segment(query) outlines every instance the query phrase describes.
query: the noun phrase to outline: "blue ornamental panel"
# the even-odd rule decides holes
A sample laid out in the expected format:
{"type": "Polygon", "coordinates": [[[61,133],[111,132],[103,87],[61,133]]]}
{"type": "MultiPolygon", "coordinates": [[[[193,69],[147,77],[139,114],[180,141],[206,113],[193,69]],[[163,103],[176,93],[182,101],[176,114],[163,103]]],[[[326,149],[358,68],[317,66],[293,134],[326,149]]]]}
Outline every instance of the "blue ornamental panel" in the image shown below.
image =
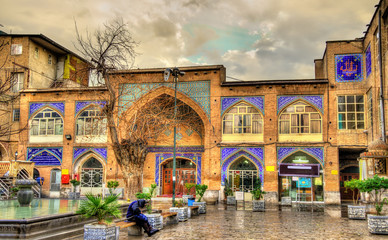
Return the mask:
{"type": "Polygon", "coordinates": [[[311,104],[317,108],[322,114],[323,112],[323,107],[324,109],[323,102],[323,96],[321,95],[298,95],[294,96],[290,95],[292,96],[278,96],[277,99],[277,111],[278,113],[282,111],[284,107],[285,107],[290,104],[297,101],[298,100],[303,100],[311,104]]]}
{"type": "Polygon", "coordinates": [[[73,151],[73,163],[81,156],[88,152],[92,152],[104,159],[107,164],[107,148],[74,148],[73,151]]]}
{"type": "Polygon", "coordinates": [[[365,54],[366,70],[366,77],[368,78],[371,73],[372,69],[371,56],[371,50],[370,43],[366,50],[365,54]]]}
{"type": "Polygon", "coordinates": [[[106,102],[104,101],[77,101],[76,104],[76,108],[75,115],[77,115],[80,111],[84,109],[90,105],[96,105],[102,108],[105,106],[106,102]]]}
{"type": "Polygon", "coordinates": [[[279,163],[292,154],[294,154],[296,152],[301,151],[308,154],[312,156],[323,166],[324,166],[324,148],[322,147],[278,147],[277,150],[277,162],[279,163]]]}
{"type": "Polygon", "coordinates": [[[244,101],[253,105],[254,106],[264,115],[264,97],[262,96],[255,96],[253,97],[222,97],[221,102],[221,115],[223,115],[225,111],[233,105],[237,103],[237,102],[244,101]]]}
{"type": "Polygon", "coordinates": [[[64,148],[27,148],[27,161],[31,161],[35,163],[35,165],[40,166],[60,166],[62,161],[63,149],[64,148]]]}
{"type": "Polygon", "coordinates": [[[335,57],[335,61],[336,81],[339,82],[347,82],[362,81],[363,79],[363,71],[362,54],[348,54],[346,55],[336,55],[335,57]]]}
{"type": "Polygon", "coordinates": [[[64,116],[64,112],[65,104],[62,102],[41,102],[39,103],[30,103],[29,110],[29,117],[30,117],[39,111],[46,107],[50,107],[56,110],[62,114],[62,116],[64,116]]]}

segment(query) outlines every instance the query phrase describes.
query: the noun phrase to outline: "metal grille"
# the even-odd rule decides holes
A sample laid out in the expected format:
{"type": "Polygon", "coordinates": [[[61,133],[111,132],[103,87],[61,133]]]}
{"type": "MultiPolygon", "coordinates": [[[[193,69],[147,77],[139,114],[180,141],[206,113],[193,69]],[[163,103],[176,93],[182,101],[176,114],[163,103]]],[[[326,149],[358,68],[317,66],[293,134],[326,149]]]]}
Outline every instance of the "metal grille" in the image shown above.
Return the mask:
{"type": "Polygon", "coordinates": [[[81,187],[102,187],[102,183],[103,169],[101,168],[84,168],[82,169],[81,178],[81,187]]]}
{"type": "Polygon", "coordinates": [[[238,191],[249,192],[253,190],[254,186],[255,179],[257,179],[258,175],[258,171],[256,170],[230,170],[229,173],[229,181],[231,184],[233,192],[234,191],[238,191]]]}
{"type": "Polygon", "coordinates": [[[386,174],[386,159],[384,158],[382,159],[374,159],[375,170],[375,174],[386,174]]]}

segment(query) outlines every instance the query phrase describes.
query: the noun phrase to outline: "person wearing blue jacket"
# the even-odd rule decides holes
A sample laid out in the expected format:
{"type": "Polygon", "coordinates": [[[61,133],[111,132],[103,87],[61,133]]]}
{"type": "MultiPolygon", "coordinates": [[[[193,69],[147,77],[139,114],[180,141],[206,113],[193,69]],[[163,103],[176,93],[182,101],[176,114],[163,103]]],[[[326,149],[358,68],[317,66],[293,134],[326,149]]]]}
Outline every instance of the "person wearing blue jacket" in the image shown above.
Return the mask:
{"type": "Polygon", "coordinates": [[[150,225],[148,221],[148,218],[141,212],[141,208],[144,208],[147,200],[141,199],[138,200],[134,201],[129,205],[126,216],[126,221],[129,222],[136,222],[136,225],[142,227],[147,234],[149,236],[151,236],[160,230],[156,229],[153,229],[150,225]]]}

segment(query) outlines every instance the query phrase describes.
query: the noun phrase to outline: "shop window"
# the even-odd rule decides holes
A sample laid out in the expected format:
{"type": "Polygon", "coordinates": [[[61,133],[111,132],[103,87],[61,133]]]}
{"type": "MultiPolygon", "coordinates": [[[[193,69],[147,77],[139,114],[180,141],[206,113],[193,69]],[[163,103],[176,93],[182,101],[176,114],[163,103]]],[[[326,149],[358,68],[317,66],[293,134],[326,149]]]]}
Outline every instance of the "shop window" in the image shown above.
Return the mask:
{"type": "Polygon", "coordinates": [[[76,122],[76,135],[79,136],[97,136],[106,135],[107,125],[107,119],[97,106],[93,106],[81,112],[76,122]]]}
{"type": "Polygon", "coordinates": [[[224,115],[223,120],[223,134],[262,134],[263,130],[263,120],[262,116],[257,109],[252,106],[245,103],[239,103],[233,107],[224,115]]]}
{"type": "Polygon", "coordinates": [[[44,110],[35,115],[31,122],[31,126],[30,135],[35,136],[63,135],[63,121],[61,116],[56,112],[48,108],[44,110]]]}
{"type": "Polygon", "coordinates": [[[279,119],[279,134],[303,134],[318,133],[322,133],[322,121],[320,113],[316,109],[309,105],[303,102],[298,102],[289,106],[280,114],[279,119]]]}
{"type": "Polygon", "coordinates": [[[12,73],[11,76],[12,92],[16,93],[23,89],[24,79],[24,73],[12,73]]]}
{"type": "Polygon", "coordinates": [[[364,95],[349,95],[347,96],[338,96],[338,129],[365,129],[364,110],[364,95]]]}

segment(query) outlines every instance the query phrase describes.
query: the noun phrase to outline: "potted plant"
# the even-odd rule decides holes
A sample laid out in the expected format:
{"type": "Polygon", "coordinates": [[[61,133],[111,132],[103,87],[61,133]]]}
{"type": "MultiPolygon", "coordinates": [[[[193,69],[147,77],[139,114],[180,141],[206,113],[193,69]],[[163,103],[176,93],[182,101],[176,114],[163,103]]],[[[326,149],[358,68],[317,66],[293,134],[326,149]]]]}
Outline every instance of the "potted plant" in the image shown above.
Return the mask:
{"type": "Polygon", "coordinates": [[[181,221],[186,221],[189,217],[189,208],[184,206],[184,204],[183,200],[179,200],[181,201],[175,201],[174,204],[175,207],[172,207],[168,210],[171,212],[177,212],[178,220],[181,221]]]}
{"type": "Polygon", "coordinates": [[[386,198],[382,199],[382,195],[388,188],[388,179],[375,175],[374,177],[364,180],[365,187],[365,191],[370,194],[370,198],[374,204],[377,215],[368,214],[368,229],[370,233],[377,234],[388,234],[388,216],[382,216],[381,214],[384,203],[388,205],[388,201],[386,198]]]}
{"type": "Polygon", "coordinates": [[[163,228],[163,218],[160,213],[152,213],[152,204],[151,199],[157,186],[156,184],[151,184],[150,193],[145,193],[139,192],[135,194],[136,198],[139,199],[143,199],[147,200],[146,209],[146,213],[144,214],[148,219],[149,222],[152,227],[152,228],[159,229],[159,230],[163,228]]]}
{"type": "Polygon", "coordinates": [[[236,200],[234,196],[233,197],[233,192],[228,182],[227,178],[225,178],[224,181],[225,185],[224,189],[224,193],[227,204],[228,205],[236,205],[236,200]]]}
{"type": "Polygon", "coordinates": [[[113,217],[120,218],[122,213],[120,209],[117,201],[118,197],[117,195],[111,195],[103,199],[101,196],[95,196],[89,192],[85,195],[87,199],[82,201],[79,208],[76,212],[77,214],[81,214],[82,217],[87,219],[92,218],[96,218],[98,223],[84,225],[84,239],[96,239],[96,235],[99,239],[116,239],[118,232],[118,230],[116,234],[116,226],[112,222],[113,217]]]}
{"type": "Polygon", "coordinates": [[[69,192],[69,198],[72,199],[76,199],[80,198],[80,192],[77,192],[76,190],[77,186],[81,185],[80,184],[80,183],[81,182],[76,179],[72,179],[71,181],[70,179],[70,183],[71,183],[73,187],[73,191],[71,192],[69,192]]]}
{"type": "Polygon", "coordinates": [[[194,202],[193,205],[194,206],[199,206],[199,213],[202,214],[206,213],[206,202],[203,202],[201,201],[208,187],[207,185],[203,184],[197,184],[195,187],[197,199],[199,201],[194,202]]]}
{"type": "Polygon", "coordinates": [[[255,181],[254,188],[255,189],[251,191],[253,200],[252,203],[252,210],[255,211],[265,211],[265,207],[264,194],[267,193],[260,188],[262,188],[261,179],[258,177],[255,181]]]}
{"type": "Polygon", "coordinates": [[[366,219],[366,206],[358,205],[358,201],[360,196],[360,192],[364,192],[365,186],[365,182],[361,180],[356,179],[352,179],[344,182],[344,186],[346,187],[346,191],[350,190],[352,191],[352,195],[353,205],[348,205],[348,218],[351,219],[366,219]]]}
{"type": "MultiPolygon", "coordinates": [[[[116,189],[119,185],[119,182],[117,181],[108,181],[107,184],[108,190],[109,188],[109,192],[110,193],[106,194],[106,196],[115,194],[116,189]]],[[[117,195],[119,195],[118,193],[117,195]]]]}
{"type": "Polygon", "coordinates": [[[191,183],[185,183],[186,195],[182,195],[182,199],[185,204],[189,203],[188,202],[188,199],[191,198],[193,198],[193,194],[192,196],[191,191],[195,186],[197,184],[191,183]]]}

